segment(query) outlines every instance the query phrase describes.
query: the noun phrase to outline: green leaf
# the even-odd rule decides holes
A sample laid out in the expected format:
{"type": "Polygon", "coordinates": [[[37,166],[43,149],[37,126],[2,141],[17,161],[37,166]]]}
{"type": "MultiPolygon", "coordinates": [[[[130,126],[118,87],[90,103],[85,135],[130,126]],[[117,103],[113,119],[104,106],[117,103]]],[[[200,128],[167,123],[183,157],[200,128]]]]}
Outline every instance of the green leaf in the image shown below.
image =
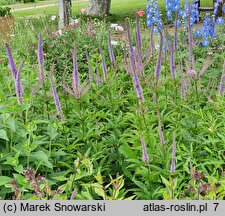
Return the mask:
{"type": "Polygon", "coordinates": [[[101,185],[98,184],[98,183],[94,183],[96,184],[93,184],[96,195],[97,194],[104,199],[105,199],[105,192],[101,185]]]}
{"type": "Polygon", "coordinates": [[[22,174],[24,169],[22,165],[21,164],[19,165],[15,167],[14,166],[14,170],[21,174],[22,174]]]}
{"type": "Polygon", "coordinates": [[[3,140],[9,141],[6,131],[2,129],[0,129],[0,139],[5,139],[3,140]]]}
{"type": "Polygon", "coordinates": [[[127,158],[133,157],[134,155],[134,154],[131,148],[128,144],[123,144],[123,145],[119,147],[119,152],[127,158]]]}
{"type": "Polygon", "coordinates": [[[161,178],[166,187],[169,187],[170,189],[170,182],[168,180],[161,176],[161,178]]]}
{"type": "Polygon", "coordinates": [[[10,156],[7,157],[7,161],[2,164],[8,164],[14,166],[18,166],[19,162],[18,157],[19,159],[20,151],[18,151],[15,155],[14,157],[10,157],[10,156]]]}
{"type": "Polygon", "coordinates": [[[5,176],[0,176],[0,186],[4,185],[10,182],[11,180],[12,182],[12,178],[5,176]]]}
{"type": "Polygon", "coordinates": [[[49,124],[47,127],[47,133],[52,141],[54,139],[56,138],[58,134],[57,129],[52,126],[49,124]]]}
{"type": "Polygon", "coordinates": [[[101,174],[99,170],[97,174],[95,177],[99,184],[102,185],[103,183],[103,179],[101,174]]]}
{"type": "Polygon", "coordinates": [[[43,163],[42,164],[51,169],[53,168],[53,166],[51,162],[49,162],[48,157],[43,151],[38,151],[33,153],[32,152],[31,157],[32,157],[38,160],[38,162],[45,162],[43,163]]]}
{"type": "Polygon", "coordinates": [[[69,178],[67,178],[64,176],[56,176],[52,178],[58,181],[64,181],[68,179],[69,178]]]}
{"type": "Polygon", "coordinates": [[[14,178],[18,181],[19,184],[24,185],[28,184],[26,178],[20,174],[13,174],[14,178]]]}
{"type": "Polygon", "coordinates": [[[15,120],[13,118],[9,118],[7,121],[7,128],[10,128],[14,133],[16,131],[15,120]]]}

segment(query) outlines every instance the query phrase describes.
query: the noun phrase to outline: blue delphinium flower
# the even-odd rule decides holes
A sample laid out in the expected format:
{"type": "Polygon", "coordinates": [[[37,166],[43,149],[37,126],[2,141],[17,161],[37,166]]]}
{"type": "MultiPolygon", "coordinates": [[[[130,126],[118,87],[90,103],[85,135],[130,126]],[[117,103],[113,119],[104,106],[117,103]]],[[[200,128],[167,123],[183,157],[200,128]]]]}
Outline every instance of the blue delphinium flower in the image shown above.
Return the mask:
{"type": "Polygon", "coordinates": [[[223,25],[224,23],[224,19],[222,17],[218,17],[216,21],[217,24],[219,25],[223,25]]]}
{"type": "MultiPolygon", "coordinates": [[[[215,30],[215,26],[216,22],[215,20],[215,16],[211,17],[209,13],[205,14],[205,18],[203,22],[202,30],[198,29],[196,29],[196,31],[194,33],[196,37],[200,37],[201,36],[203,40],[202,45],[206,47],[207,46],[208,46],[210,42],[210,38],[214,38],[216,37],[215,30]]],[[[219,22],[222,22],[220,19],[219,22]]]]}
{"type": "Polygon", "coordinates": [[[154,29],[154,32],[157,32],[157,27],[161,30],[163,27],[162,21],[161,18],[161,14],[159,6],[157,0],[147,0],[147,6],[146,10],[147,18],[147,27],[150,29],[154,29]],[[154,28],[155,26],[156,28],[154,28]]]}
{"type": "Polygon", "coordinates": [[[180,18],[179,20],[178,18],[176,22],[176,19],[174,22],[174,26],[180,26],[181,24],[180,18]]]}
{"type": "MultiPolygon", "coordinates": [[[[216,37],[215,28],[216,24],[219,25],[223,25],[224,23],[224,19],[221,17],[216,18],[216,17],[218,10],[219,7],[222,2],[222,0],[216,0],[214,4],[214,11],[211,17],[210,14],[207,13],[203,22],[202,31],[201,29],[201,34],[200,36],[200,31],[195,30],[195,36],[199,37],[201,36],[203,40],[202,43],[202,45],[206,47],[207,46],[209,45],[210,41],[211,38],[215,38],[216,37]]],[[[225,6],[223,6],[222,10],[225,12],[225,6]]]]}
{"type": "Polygon", "coordinates": [[[186,19],[187,17],[187,16],[184,10],[181,9],[180,4],[180,0],[165,0],[166,8],[166,12],[168,20],[169,21],[175,20],[174,21],[174,26],[178,26],[181,25],[181,19],[186,19]]]}
{"type": "Polygon", "coordinates": [[[180,0],[165,0],[166,6],[167,16],[169,21],[171,21],[173,17],[172,18],[173,13],[178,13],[179,15],[180,7],[180,0]]]}
{"type": "Polygon", "coordinates": [[[205,20],[203,22],[203,32],[204,32],[206,36],[204,37],[210,36],[211,38],[215,38],[216,34],[215,36],[215,17],[214,15],[211,19],[210,14],[207,13],[205,16],[205,20]]]}
{"type": "Polygon", "coordinates": [[[223,13],[225,13],[225,4],[222,8],[223,13]]]}
{"type": "Polygon", "coordinates": [[[196,29],[194,33],[194,34],[196,37],[200,37],[201,35],[201,30],[200,29],[196,29]]]}
{"type": "MultiPolygon", "coordinates": [[[[190,25],[192,28],[197,21],[198,24],[199,20],[199,15],[198,4],[197,2],[193,2],[193,3],[189,5],[189,4],[188,0],[186,0],[185,3],[184,9],[184,13],[183,18],[185,19],[189,18],[187,17],[190,16],[190,25]]],[[[186,22],[185,24],[185,28],[187,26],[186,22]]]]}
{"type": "Polygon", "coordinates": [[[202,40],[202,44],[205,48],[206,47],[209,45],[209,40],[204,40],[203,42],[202,40]]]}

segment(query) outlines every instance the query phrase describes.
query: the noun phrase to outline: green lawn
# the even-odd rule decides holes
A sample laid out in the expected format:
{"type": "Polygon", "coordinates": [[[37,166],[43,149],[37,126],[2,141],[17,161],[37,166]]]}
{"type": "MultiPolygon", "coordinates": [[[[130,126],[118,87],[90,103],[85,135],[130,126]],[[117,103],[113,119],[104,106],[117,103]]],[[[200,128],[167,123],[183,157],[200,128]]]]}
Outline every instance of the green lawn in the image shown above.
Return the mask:
{"type": "Polygon", "coordinates": [[[25,3],[27,4],[21,3],[15,3],[17,4],[7,5],[7,6],[12,8],[13,9],[24,8],[29,7],[33,7],[35,5],[39,5],[37,6],[41,5],[45,5],[50,4],[57,3],[57,0],[46,0],[44,1],[38,1],[34,3],[25,3]]]}
{"type": "MultiPolygon", "coordinates": [[[[146,1],[144,0],[116,0],[112,0],[111,9],[111,14],[112,14],[109,18],[110,21],[117,21],[124,20],[125,17],[129,17],[133,18],[135,14],[135,12],[141,10],[145,10],[146,6],[146,1]]],[[[42,8],[33,8],[28,10],[20,11],[16,11],[12,13],[15,17],[36,16],[52,15],[56,15],[58,10],[57,6],[50,6],[52,7],[42,8]]],[[[88,1],[84,2],[80,2],[80,0],[74,0],[73,3],[73,15],[75,16],[79,16],[80,14],[80,9],[83,8],[87,7],[88,3],[88,1]]],[[[165,14],[165,5],[164,0],[160,0],[159,2],[162,13],[165,14]]],[[[50,4],[55,2],[57,0],[50,0],[52,1],[41,2],[37,3],[37,5],[44,4],[50,4]]],[[[206,6],[210,5],[211,1],[212,0],[203,0],[205,1],[201,4],[205,6],[206,6]]],[[[184,5],[185,0],[181,0],[181,1],[184,5]]],[[[13,8],[17,8],[22,6],[17,7],[13,6],[13,8]]]]}

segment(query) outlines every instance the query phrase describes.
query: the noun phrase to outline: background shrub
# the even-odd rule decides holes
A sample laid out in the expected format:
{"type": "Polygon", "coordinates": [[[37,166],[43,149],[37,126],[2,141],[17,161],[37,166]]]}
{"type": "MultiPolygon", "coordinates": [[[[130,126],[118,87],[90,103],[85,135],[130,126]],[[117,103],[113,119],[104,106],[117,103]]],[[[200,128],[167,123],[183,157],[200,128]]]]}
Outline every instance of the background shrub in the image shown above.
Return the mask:
{"type": "Polygon", "coordinates": [[[11,8],[7,7],[0,7],[0,17],[11,16],[12,16],[11,12],[11,8]]]}

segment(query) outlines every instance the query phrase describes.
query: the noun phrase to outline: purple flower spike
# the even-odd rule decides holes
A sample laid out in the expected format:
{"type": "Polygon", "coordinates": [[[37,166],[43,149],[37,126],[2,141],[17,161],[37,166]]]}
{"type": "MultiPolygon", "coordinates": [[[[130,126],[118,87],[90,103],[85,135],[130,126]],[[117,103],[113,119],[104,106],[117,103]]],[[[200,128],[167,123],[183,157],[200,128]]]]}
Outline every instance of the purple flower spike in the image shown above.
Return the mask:
{"type": "Polygon", "coordinates": [[[170,52],[170,67],[171,73],[173,80],[176,80],[176,72],[174,58],[174,44],[171,44],[169,48],[170,52]]]}
{"type": "Polygon", "coordinates": [[[105,82],[107,80],[108,74],[107,66],[106,65],[104,56],[101,48],[99,46],[99,51],[101,56],[102,62],[102,66],[105,82]]]}
{"type": "Polygon", "coordinates": [[[39,82],[42,83],[44,82],[45,75],[44,68],[44,60],[43,45],[43,41],[42,36],[40,33],[38,36],[38,51],[37,56],[38,56],[39,72],[39,82]]]}
{"type": "Polygon", "coordinates": [[[21,83],[20,76],[22,68],[24,64],[24,61],[21,61],[20,65],[16,74],[15,83],[16,93],[18,101],[18,104],[22,104],[23,102],[23,89],[21,83]]]}
{"type": "Polygon", "coordinates": [[[56,106],[57,114],[62,118],[60,119],[64,120],[64,118],[62,110],[60,101],[57,93],[56,88],[54,84],[53,78],[54,68],[54,63],[51,67],[50,72],[50,77],[49,77],[50,79],[51,87],[54,98],[54,101],[56,106]]]}
{"type": "Polygon", "coordinates": [[[128,62],[128,60],[126,50],[126,44],[124,44],[124,58],[125,68],[128,75],[132,74],[131,73],[130,62],[128,62]]]}
{"type": "Polygon", "coordinates": [[[178,48],[178,13],[175,13],[175,27],[174,42],[174,48],[176,52],[178,48]]]}
{"type": "Polygon", "coordinates": [[[23,89],[20,78],[21,71],[24,64],[24,61],[21,61],[19,68],[17,69],[14,61],[10,47],[8,43],[5,44],[6,48],[7,54],[10,67],[11,72],[13,76],[15,89],[16,94],[18,102],[18,104],[22,104],[23,102],[23,89]]]}
{"type": "Polygon", "coordinates": [[[77,99],[79,96],[79,95],[82,91],[82,87],[81,87],[78,73],[78,69],[77,56],[77,51],[76,42],[74,45],[74,48],[72,52],[73,64],[72,82],[73,92],[74,90],[74,95],[77,99]]]}
{"type": "Polygon", "coordinates": [[[101,82],[101,77],[99,71],[98,61],[96,61],[96,75],[97,77],[96,82],[97,86],[100,86],[101,82]]]}
{"type": "Polygon", "coordinates": [[[150,36],[150,52],[153,58],[155,49],[154,40],[154,33],[153,28],[154,28],[152,25],[150,36]]]}
{"type": "Polygon", "coordinates": [[[170,169],[171,174],[174,174],[175,173],[176,165],[176,134],[174,131],[173,137],[172,152],[171,166],[170,169]]]}
{"type": "Polygon", "coordinates": [[[12,73],[14,80],[16,77],[17,69],[14,61],[10,47],[8,43],[5,44],[8,58],[10,69],[12,73]]]}
{"type": "Polygon", "coordinates": [[[115,57],[111,42],[111,36],[109,31],[108,36],[108,44],[109,52],[110,56],[109,54],[111,62],[113,65],[115,62],[115,57]]]}
{"type": "Polygon", "coordinates": [[[127,72],[129,73],[131,72],[133,76],[133,84],[136,91],[137,96],[140,103],[141,104],[145,103],[144,102],[144,99],[142,91],[142,89],[137,72],[138,69],[140,72],[140,68],[136,68],[136,61],[134,49],[132,44],[131,37],[130,28],[128,20],[126,20],[127,32],[127,36],[129,45],[130,57],[129,61],[125,61],[129,64],[126,65],[127,72]]]}
{"type": "Polygon", "coordinates": [[[162,57],[162,53],[163,39],[162,33],[160,29],[158,28],[160,35],[160,45],[158,55],[157,64],[155,70],[155,76],[156,82],[158,82],[161,72],[162,57]]]}
{"type": "Polygon", "coordinates": [[[130,26],[128,20],[126,20],[127,34],[128,41],[130,54],[131,64],[132,72],[134,73],[136,69],[135,56],[135,55],[132,43],[131,37],[130,26]]]}
{"type": "Polygon", "coordinates": [[[135,73],[133,73],[133,84],[135,88],[138,99],[140,103],[140,104],[144,104],[144,100],[142,87],[139,80],[138,75],[135,73]]]}
{"type": "Polygon", "coordinates": [[[136,13],[136,43],[137,47],[141,49],[142,48],[142,44],[141,35],[140,26],[138,16],[136,13]]]}
{"type": "Polygon", "coordinates": [[[143,161],[147,164],[149,164],[149,156],[148,156],[145,142],[144,137],[145,136],[141,135],[141,139],[142,149],[142,157],[143,161]]]}
{"type": "Polygon", "coordinates": [[[188,7],[188,39],[189,55],[189,59],[191,66],[192,70],[194,67],[194,62],[193,51],[192,46],[193,48],[193,36],[191,24],[191,19],[190,8],[190,4],[188,7]]]}
{"type": "Polygon", "coordinates": [[[223,70],[221,78],[219,88],[219,92],[221,96],[224,92],[225,90],[225,62],[224,60],[223,69],[223,70]]]}
{"type": "Polygon", "coordinates": [[[142,60],[142,44],[141,35],[140,26],[139,22],[138,15],[136,15],[136,40],[137,54],[138,70],[138,74],[142,74],[140,75],[144,76],[144,70],[142,60]]]}
{"type": "Polygon", "coordinates": [[[159,118],[158,131],[159,129],[160,141],[160,142],[163,146],[165,143],[164,137],[161,125],[161,122],[159,118]]]}

